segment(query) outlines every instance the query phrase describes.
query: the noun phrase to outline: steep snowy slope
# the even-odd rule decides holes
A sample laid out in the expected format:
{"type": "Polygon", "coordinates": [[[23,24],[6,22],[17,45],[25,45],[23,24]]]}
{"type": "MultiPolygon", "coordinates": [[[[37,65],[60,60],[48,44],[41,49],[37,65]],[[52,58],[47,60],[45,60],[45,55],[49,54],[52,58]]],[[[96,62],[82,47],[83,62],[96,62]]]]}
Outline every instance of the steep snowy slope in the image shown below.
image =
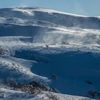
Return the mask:
{"type": "Polygon", "coordinates": [[[17,81],[19,82],[28,83],[34,80],[34,81],[38,81],[43,82],[47,84],[51,87],[53,88],[57,88],[61,93],[65,93],[77,95],[83,94],[86,96],[88,95],[88,91],[93,89],[97,91],[99,91],[100,89],[100,85],[99,87],[100,81],[99,82],[100,74],[100,39],[100,18],[98,17],[89,17],[77,15],[70,14],[62,12],[46,9],[34,7],[19,7],[17,8],[8,8],[0,9],[0,50],[4,50],[5,54],[4,55],[0,55],[0,79],[9,78],[13,78],[17,81]]]}

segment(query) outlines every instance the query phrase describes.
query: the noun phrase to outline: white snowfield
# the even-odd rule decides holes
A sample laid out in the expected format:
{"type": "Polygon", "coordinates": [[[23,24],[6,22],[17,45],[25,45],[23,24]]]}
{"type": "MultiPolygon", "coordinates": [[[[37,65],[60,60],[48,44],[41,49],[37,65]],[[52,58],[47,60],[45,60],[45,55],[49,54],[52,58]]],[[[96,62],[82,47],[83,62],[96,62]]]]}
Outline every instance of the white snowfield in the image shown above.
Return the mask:
{"type": "MultiPolygon", "coordinates": [[[[0,100],[52,100],[48,98],[46,94],[50,94],[48,92],[44,92],[39,95],[35,96],[31,94],[26,93],[18,91],[11,90],[2,88],[0,91],[0,100]]],[[[54,93],[54,95],[58,98],[60,98],[57,100],[93,100],[88,98],[76,96],[67,95],[54,93]]]]}
{"type": "MultiPolygon", "coordinates": [[[[4,8],[0,9],[0,50],[4,49],[2,50],[6,53],[3,55],[0,54],[0,80],[8,78],[12,78],[19,82],[28,83],[32,81],[42,82],[48,85],[53,88],[55,88],[62,93],[67,94],[71,95],[55,94],[62,100],[91,100],[88,98],[78,96],[80,95],[89,96],[88,91],[91,90],[100,91],[100,35],[100,17],[89,17],[85,16],[66,13],[53,10],[40,8],[36,7],[17,7],[15,8],[4,8]],[[70,96],[72,95],[78,95],[76,96],[70,96]]],[[[38,97],[34,97],[33,95],[12,90],[6,89],[0,89],[6,94],[6,98],[0,98],[0,100],[50,100],[45,96],[45,92],[38,97]]]]}

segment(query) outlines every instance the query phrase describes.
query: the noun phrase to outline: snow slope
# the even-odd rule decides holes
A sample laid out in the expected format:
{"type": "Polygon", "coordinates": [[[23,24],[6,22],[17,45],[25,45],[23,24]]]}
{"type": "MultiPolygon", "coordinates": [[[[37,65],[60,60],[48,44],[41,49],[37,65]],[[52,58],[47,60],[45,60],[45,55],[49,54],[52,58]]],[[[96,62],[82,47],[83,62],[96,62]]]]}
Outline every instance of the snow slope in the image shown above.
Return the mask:
{"type": "Polygon", "coordinates": [[[100,74],[100,39],[100,18],[98,17],[90,17],[72,14],[57,11],[46,9],[35,7],[17,7],[15,8],[6,8],[0,9],[0,48],[1,48],[5,51],[5,55],[0,56],[0,79],[9,78],[14,78],[16,81],[21,82],[28,83],[34,80],[35,81],[39,81],[49,85],[49,86],[57,89],[62,93],[78,95],[83,94],[86,96],[88,95],[88,91],[93,89],[97,91],[99,91],[100,89],[100,85],[99,87],[100,81],[99,82],[100,74]],[[88,83],[90,82],[91,84],[88,83]]]}
{"type": "MultiPolygon", "coordinates": [[[[44,92],[40,95],[36,96],[26,93],[18,91],[11,90],[2,88],[0,91],[0,100],[51,100],[45,95],[49,93],[48,92],[44,92]],[[4,94],[4,97],[1,96],[4,94]]],[[[75,96],[60,94],[53,94],[56,95],[59,99],[60,100],[74,100],[72,99],[77,100],[93,100],[91,99],[83,97],[75,96]]]]}

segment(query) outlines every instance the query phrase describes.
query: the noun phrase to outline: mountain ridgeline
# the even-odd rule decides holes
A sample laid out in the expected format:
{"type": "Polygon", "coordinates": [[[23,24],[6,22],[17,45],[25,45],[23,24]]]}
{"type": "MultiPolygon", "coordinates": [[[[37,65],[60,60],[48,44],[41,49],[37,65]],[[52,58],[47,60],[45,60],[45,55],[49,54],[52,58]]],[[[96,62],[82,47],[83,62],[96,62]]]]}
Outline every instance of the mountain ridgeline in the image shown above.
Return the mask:
{"type": "Polygon", "coordinates": [[[95,44],[99,45],[100,43],[100,34],[99,36],[100,30],[99,32],[100,26],[100,18],[98,17],[89,17],[78,15],[71,14],[57,11],[53,10],[40,8],[36,7],[17,7],[15,8],[4,8],[0,9],[0,36],[23,36],[26,38],[20,38],[20,42],[21,40],[22,42],[26,39],[27,42],[42,43],[56,43],[58,44],[63,42],[64,40],[66,43],[75,44],[86,44],[84,45],[91,44],[95,44]],[[25,37],[26,35],[27,37],[27,38],[25,37]]]}
{"type": "Polygon", "coordinates": [[[90,17],[75,15],[65,13],[57,12],[59,11],[50,10],[46,9],[46,10],[41,8],[33,7],[34,8],[30,7],[21,7],[17,8],[6,8],[0,9],[0,19],[2,18],[6,18],[5,23],[5,24],[9,24],[10,21],[10,23],[14,21],[13,20],[16,22],[17,22],[17,18],[20,19],[28,20],[26,22],[26,23],[31,25],[32,24],[41,24],[42,22],[42,26],[44,22],[45,25],[49,23],[50,24],[52,25],[50,26],[57,26],[55,25],[59,26],[58,25],[66,27],[74,27],[94,29],[100,29],[100,18],[98,17],[90,17]],[[42,11],[43,10],[45,11],[42,11]]]}

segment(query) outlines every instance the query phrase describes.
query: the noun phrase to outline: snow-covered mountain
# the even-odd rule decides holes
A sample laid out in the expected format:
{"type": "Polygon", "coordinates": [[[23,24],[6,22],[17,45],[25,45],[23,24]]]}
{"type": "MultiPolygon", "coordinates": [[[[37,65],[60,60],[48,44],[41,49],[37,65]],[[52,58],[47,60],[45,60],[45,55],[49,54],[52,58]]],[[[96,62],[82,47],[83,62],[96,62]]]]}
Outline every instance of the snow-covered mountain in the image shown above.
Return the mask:
{"type": "Polygon", "coordinates": [[[3,38],[4,40],[9,41],[16,41],[20,42],[39,43],[44,43],[59,44],[63,42],[66,42],[67,44],[76,45],[81,45],[85,47],[85,45],[88,46],[89,44],[89,47],[92,46],[91,48],[95,46],[96,46],[97,48],[100,43],[100,30],[99,32],[100,26],[100,18],[98,17],[90,17],[75,15],[64,13],[52,10],[48,10],[48,9],[24,7],[25,8],[18,7],[20,8],[10,8],[0,9],[0,36],[6,36],[10,36],[9,39],[5,37],[5,39],[3,38]]]}
{"type": "Polygon", "coordinates": [[[1,15],[0,13],[1,21],[2,19],[4,24],[4,22],[7,23],[12,23],[16,24],[20,25],[18,24],[23,24],[24,26],[28,24],[28,25],[32,25],[37,24],[44,26],[48,25],[51,26],[58,26],[73,27],[87,28],[94,29],[99,29],[100,27],[100,18],[98,17],[90,17],[82,16],[71,14],[61,12],[48,9],[39,8],[35,7],[34,8],[32,7],[33,8],[29,7],[19,7],[17,8],[10,8],[0,9],[0,11],[1,15]]]}
{"type": "MultiPolygon", "coordinates": [[[[53,10],[40,8],[36,7],[17,7],[15,8],[6,8],[0,9],[0,48],[1,52],[3,49],[4,53],[4,54],[0,56],[0,79],[10,78],[14,78],[15,80],[19,82],[28,83],[32,81],[35,81],[42,82],[49,85],[50,87],[55,88],[62,93],[69,94],[80,95],[82,94],[86,96],[88,95],[88,91],[91,90],[99,91],[100,89],[100,80],[99,82],[100,74],[100,18],[98,17],[89,17],[85,16],[66,13],[53,10]]],[[[68,99],[63,99],[66,100],[68,99]]]]}

